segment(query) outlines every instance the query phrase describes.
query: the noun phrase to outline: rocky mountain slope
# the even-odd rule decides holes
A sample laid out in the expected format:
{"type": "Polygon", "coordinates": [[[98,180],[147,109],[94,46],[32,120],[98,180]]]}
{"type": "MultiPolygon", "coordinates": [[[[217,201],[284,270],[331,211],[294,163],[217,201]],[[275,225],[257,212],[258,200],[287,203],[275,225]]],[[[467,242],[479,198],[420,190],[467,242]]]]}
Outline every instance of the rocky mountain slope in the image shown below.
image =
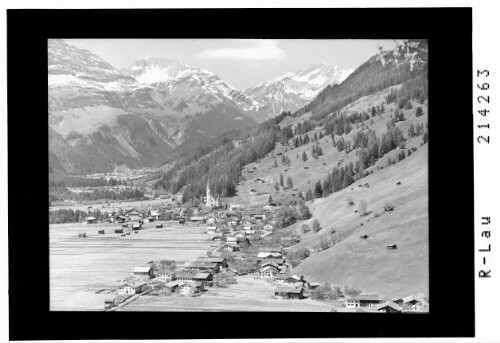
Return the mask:
{"type": "Polygon", "coordinates": [[[353,69],[342,70],[335,66],[324,63],[311,65],[305,69],[294,73],[287,73],[269,81],[247,89],[243,91],[248,97],[261,104],[261,111],[274,114],[278,114],[284,111],[295,111],[314,99],[316,95],[328,85],[339,84],[349,76],[353,71],[353,69]]]}
{"type": "Polygon", "coordinates": [[[255,125],[256,121],[251,114],[257,104],[242,93],[226,84],[216,75],[172,60],[154,59],[139,61],[125,72],[117,70],[98,56],[61,40],[49,40],[48,47],[49,120],[51,141],[49,148],[53,170],[65,173],[85,173],[108,170],[114,166],[124,164],[132,168],[142,166],[158,166],[170,157],[173,150],[181,144],[197,144],[204,139],[215,137],[226,131],[255,125]],[[80,156],[79,163],[73,156],[80,156]]]}

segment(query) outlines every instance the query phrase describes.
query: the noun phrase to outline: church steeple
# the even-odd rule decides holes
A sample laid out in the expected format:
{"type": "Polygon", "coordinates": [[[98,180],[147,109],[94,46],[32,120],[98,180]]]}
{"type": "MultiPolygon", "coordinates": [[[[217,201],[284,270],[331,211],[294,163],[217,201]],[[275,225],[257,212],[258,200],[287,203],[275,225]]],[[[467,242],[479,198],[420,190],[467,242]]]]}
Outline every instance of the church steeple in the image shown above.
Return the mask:
{"type": "Polygon", "coordinates": [[[210,194],[209,181],[207,180],[206,197],[206,205],[209,206],[210,206],[210,201],[211,197],[210,194]]]}

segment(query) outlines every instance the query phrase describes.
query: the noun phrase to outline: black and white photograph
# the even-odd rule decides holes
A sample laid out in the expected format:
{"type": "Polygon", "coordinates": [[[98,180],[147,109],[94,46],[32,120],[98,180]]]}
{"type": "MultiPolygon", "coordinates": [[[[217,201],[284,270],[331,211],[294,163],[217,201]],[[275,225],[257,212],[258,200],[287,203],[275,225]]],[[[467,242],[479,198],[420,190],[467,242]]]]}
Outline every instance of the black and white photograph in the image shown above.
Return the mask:
{"type": "Polygon", "coordinates": [[[8,322],[11,340],[103,340],[346,339],[460,337],[478,338],[492,320],[477,309],[494,306],[495,264],[495,212],[476,194],[485,187],[480,172],[496,170],[487,164],[478,170],[478,159],[489,155],[490,144],[495,144],[493,117],[495,70],[473,53],[472,20],[477,8],[388,8],[331,8],[324,4],[309,8],[282,8],[273,1],[233,8],[178,4],[178,8],[140,7],[107,8],[105,0],[97,7],[70,8],[14,7],[7,10],[8,192],[8,322]]]}
{"type": "Polygon", "coordinates": [[[50,278],[50,310],[75,311],[184,311],[429,312],[428,205],[428,79],[428,45],[425,39],[379,40],[161,39],[48,39],[50,278]]]}

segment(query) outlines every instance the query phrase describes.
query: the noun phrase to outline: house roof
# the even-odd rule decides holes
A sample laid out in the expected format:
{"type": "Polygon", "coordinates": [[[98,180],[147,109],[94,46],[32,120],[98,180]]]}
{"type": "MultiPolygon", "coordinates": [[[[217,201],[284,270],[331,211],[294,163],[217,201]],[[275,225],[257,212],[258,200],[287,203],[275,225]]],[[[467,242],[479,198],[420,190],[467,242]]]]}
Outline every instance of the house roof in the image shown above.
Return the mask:
{"type": "Polygon", "coordinates": [[[402,298],[403,302],[406,303],[413,301],[416,301],[421,302],[421,299],[420,299],[414,295],[412,295],[402,298]]]}
{"type": "Polygon", "coordinates": [[[128,282],[127,282],[120,287],[122,287],[129,286],[135,288],[145,285],[146,283],[140,280],[133,280],[128,282]]]}
{"type": "Polygon", "coordinates": [[[279,286],[281,287],[277,287],[275,291],[277,293],[297,293],[297,294],[302,292],[302,287],[289,287],[279,286]]]}
{"type": "Polygon", "coordinates": [[[378,294],[358,294],[360,295],[352,296],[347,296],[346,299],[349,300],[356,300],[375,301],[380,301],[382,300],[378,294]]]}
{"type": "Polygon", "coordinates": [[[89,220],[96,220],[96,218],[94,217],[87,217],[84,219],[88,221],[89,220]]]}
{"type": "Polygon", "coordinates": [[[275,264],[271,262],[267,262],[261,265],[261,269],[265,268],[266,267],[272,267],[276,269],[278,269],[278,265],[275,264]]]}
{"type": "Polygon", "coordinates": [[[180,282],[179,285],[180,287],[184,286],[189,287],[193,287],[200,288],[202,286],[202,282],[197,282],[197,281],[195,282],[180,282]]]}
{"type": "Polygon", "coordinates": [[[134,273],[139,272],[143,272],[150,273],[148,272],[152,269],[151,268],[150,266],[145,266],[143,267],[135,267],[134,269],[134,273]]]}
{"type": "Polygon", "coordinates": [[[205,219],[204,218],[203,216],[192,216],[190,219],[191,221],[200,220],[200,221],[205,219]]]}
{"type": "Polygon", "coordinates": [[[194,278],[197,279],[206,279],[211,275],[213,274],[210,273],[197,273],[194,278]]]}
{"type": "Polygon", "coordinates": [[[184,272],[180,272],[176,273],[176,278],[179,279],[186,279],[193,278],[199,273],[195,271],[182,271],[184,272]]]}
{"type": "Polygon", "coordinates": [[[179,282],[177,281],[171,281],[166,283],[165,282],[165,286],[170,287],[178,286],[179,282]]]}
{"type": "Polygon", "coordinates": [[[200,258],[197,260],[206,261],[207,261],[211,263],[222,263],[226,260],[225,258],[213,257],[210,257],[206,258],[200,258]]]}
{"type": "Polygon", "coordinates": [[[262,247],[258,250],[261,252],[277,252],[281,253],[281,247],[262,247]]]}
{"type": "Polygon", "coordinates": [[[188,262],[186,262],[184,266],[186,267],[193,268],[214,268],[214,267],[213,263],[209,261],[197,260],[196,261],[188,262]]]}
{"type": "Polygon", "coordinates": [[[268,262],[270,261],[264,263],[260,266],[263,267],[269,265],[274,267],[277,268],[278,268],[278,265],[272,262],[268,262]]]}
{"type": "Polygon", "coordinates": [[[378,311],[379,310],[385,307],[390,307],[398,311],[400,311],[402,310],[400,306],[394,303],[386,302],[380,304],[375,307],[378,311]]]}

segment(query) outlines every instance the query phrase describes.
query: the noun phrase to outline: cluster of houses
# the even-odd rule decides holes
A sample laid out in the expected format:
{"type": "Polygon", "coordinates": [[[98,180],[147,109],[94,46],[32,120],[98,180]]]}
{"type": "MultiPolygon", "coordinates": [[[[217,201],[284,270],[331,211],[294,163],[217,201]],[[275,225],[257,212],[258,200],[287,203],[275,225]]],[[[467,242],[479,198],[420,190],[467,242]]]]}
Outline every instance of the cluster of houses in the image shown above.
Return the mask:
{"type": "Polygon", "coordinates": [[[395,313],[406,312],[424,312],[428,311],[428,303],[423,294],[419,293],[419,294],[409,296],[401,298],[396,298],[389,301],[384,300],[377,294],[362,294],[350,296],[346,296],[345,301],[345,311],[379,312],[395,313]]]}
{"type": "Polygon", "coordinates": [[[113,299],[105,299],[105,309],[111,308],[122,301],[124,297],[129,297],[133,295],[145,293],[147,291],[153,291],[158,288],[166,290],[172,293],[176,293],[184,295],[192,295],[201,293],[213,284],[214,275],[218,273],[222,273],[228,276],[234,276],[238,274],[236,270],[228,268],[227,259],[218,257],[201,257],[194,261],[185,263],[182,267],[175,269],[164,267],[159,267],[155,269],[152,264],[146,266],[136,267],[133,272],[133,278],[122,284],[116,291],[117,297],[113,299]]]}

